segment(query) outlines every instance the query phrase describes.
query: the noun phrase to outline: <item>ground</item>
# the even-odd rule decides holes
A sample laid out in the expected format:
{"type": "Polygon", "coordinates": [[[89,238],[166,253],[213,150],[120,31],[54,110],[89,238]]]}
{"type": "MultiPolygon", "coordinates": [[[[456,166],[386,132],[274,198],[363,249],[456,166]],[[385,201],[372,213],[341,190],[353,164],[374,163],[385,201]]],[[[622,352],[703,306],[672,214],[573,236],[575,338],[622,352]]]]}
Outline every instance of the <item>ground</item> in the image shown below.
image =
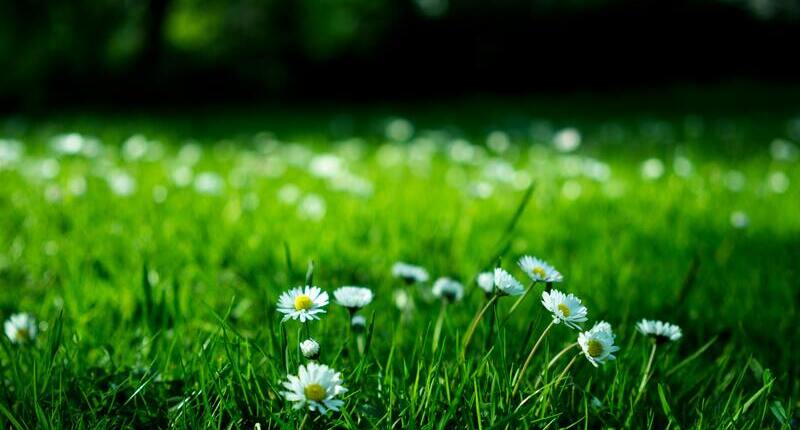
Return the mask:
{"type": "Polygon", "coordinates": [[[39,336],[28,342],[0,341],[0,422],[3,428],[254,428],[412,428],[597,428],[601,427],[796,428],[799,364],[797,327],[800,214],[800,110],[750,94],[750,103],[729,98],[679,98],[653,106],[647,95],[620,100],[571,98],[541,102],[499,101],[341,108],[332,107],[149,113],[86,112],[6,117],[0,127],[0,318],[24,311],[38,320],[39,336]],[[554,355],[577,339],[578,331],[561,324],[552,327],[514,394],[513,383],[530,348],[552,318],[541,303],[542,283],[531,286],[515,262],[526,253],[545,259],[565,276],[554,288],[577,295],[589,310],[585,330],[601,319],[610,323],[616,335],[617,359],[596,368],[580,355],[562,375],[575,350],[547,367],[554,355]],[[340,285],[368,285],[376,299],[359,313],[368,318],[364,334],[350,332],[348,311],[332,302],[321,320],[304,327],[297,321],[282,322],[276,306],[280,293],[304,283],[313,261],[313,283],[330,293],[340,285]],[[341,411],[324,415],[296,409],[281,394],[283,381],[305,361],[297,347],[308,331],[321,345],[319,362],[340,371],[347,391],[341,411]],[[464,349],[465,332],[487,298],[474,282],[477,273],[500,265],[532,290],[511,314],[516,298],[504,298],[479,321],[469,347],[464,349]],[[641,318],[669,321],[682,327],[682,339],[657,345],[650,376],[636,399],[653,342],[635,331],[641,318]],[[464,299],[444,306],[431,292],[431,282],[442,275],[464,283],[464,299]],[[432,280],[408,286],[390,274],[397,260],[424,266],[432,280]]]}

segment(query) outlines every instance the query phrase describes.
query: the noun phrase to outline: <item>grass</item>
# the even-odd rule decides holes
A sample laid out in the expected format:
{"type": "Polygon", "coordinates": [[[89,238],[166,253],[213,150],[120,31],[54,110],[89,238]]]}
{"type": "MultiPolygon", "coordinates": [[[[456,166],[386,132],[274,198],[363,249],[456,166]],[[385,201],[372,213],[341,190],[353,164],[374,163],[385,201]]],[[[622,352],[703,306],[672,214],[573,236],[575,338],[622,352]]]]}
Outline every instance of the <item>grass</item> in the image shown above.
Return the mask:
{"type": "MultiPolygon", "coordinates": [[[[777,138],[798,140],[798,120],[789,110],[765,115],[748,111],[691,115],[641,112],[587,114],[520,104],[481,111],[468,107],[443,115],[435,107],[400,112],[413,120],[415,141],[387,144],[385,111],[273,115],[269,112],[186,115],[66,115],[35,119],[10,118],[0,123],[3,138],[24,142],[24,155],[0,163],[0,318],[24,310],[40,320],[40,336],[27,346],[0,340],[0,425],[4,428],[255,428],[471,428],[694,428],[733,429],[796,428],[799,390],[797,332],[800,184],[799,162],[771,158],[769,144],[777,138]],[[551,319],[539,302],[541,284],[508,316],[515,300],[504,298],[478,323],[467,350],[462,350],[465,333],[486,298],[473,282],[476,274],[499,263],[522,280],[514,261],[525,253],[546,258],[566,276],[559,289],[576,294],[589,309],[589,324],[602,319],[612,323],[620,349],[617,360],[595,369],[581,356],[565,371],[576,350],[550,361],[577,338],[577,331],[556,324],[544,340],[514,395],[511,388],[529,350],[551,319]],[[282,323],[275,306],[280,293],[305,281],[309,261],[314,261],[313,282],[329,292],[343,284],[367,285],[377,297],[362,313],[369,320],[364,334],[351,334],[346,310],[331,303],[323,320],[310,324],[311,335],[322,344],[320,361],[341,372],[348,391],[342,411],[326,416],[294,410],[280,394],[282,381],[304,361],[297,346],[304,336],[297,321],[282,323]],[[459,278],[467,287],[464,300],[446,306],[438,341],[433,336],[442,306],[430,293],[430,284],[407,287],[390,275],[390,267],[398,259],[422,265],[434,276],[459,278]],[[640,318],[669,320],[683,327],[683,340],[659,346],[639,400],[638,392],[652,347],[633,327],[640,318]],[[95,156],[60,154],[51,147],[53,137],[70,131],[97,138],[103,150],[95,156]],[[583,143],[574,153],[561,154],[550,145],[554,131],[571,126],[579,128],[583,143]],[[660,159],[664,174],[651,179],[642,178],[643,161],[660,159]],[[512,144],[498,156],[484,145],[488,133],[496,130],[495,147],[512,144]],[[747,227],[734,228],[730,218],[737,210],[747,215],[747,227]],[[194,179],[181,187],[180,168],[190,164],[194,179]],[[134,134],[146,135],[143,143],[121,144],[134,134]],[[399,309],[397,290],[412,304],[399,309]],[[345,164],[348,176],[329,166],[345,164]]],[[[646,164],[657,174],[658,161],[646,164]]]]}

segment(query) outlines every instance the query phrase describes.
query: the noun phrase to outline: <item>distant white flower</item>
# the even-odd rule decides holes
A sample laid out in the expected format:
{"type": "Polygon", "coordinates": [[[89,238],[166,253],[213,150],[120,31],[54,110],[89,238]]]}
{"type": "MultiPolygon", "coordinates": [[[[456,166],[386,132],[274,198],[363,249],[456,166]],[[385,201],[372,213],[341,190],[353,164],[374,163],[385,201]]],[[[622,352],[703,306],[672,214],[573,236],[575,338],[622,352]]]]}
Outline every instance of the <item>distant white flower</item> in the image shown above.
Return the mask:
{"type": "Polygon", "coordinates": [[[110,174],[107,179],[108,184],[113,193],[120,196],[130,196],[135,192],[136,186],[136,182],[134,178],[128,174],[122,171],[117,171],[110,174]]]}
{"type": "Polygon", "coordinates": [[[556,149],[561,152],[569,152],[573,151],[579,147],[581,143],[581,133],[576,129],[571,127],[558,131],[553,138],[553,143],[556,149]]]}
{"type": "Polygon", "coordinates": [[[395,305],[400,311],[407,313],[411,312],[414,308],[414,304],[413,300],[410,296],[405,290],[401,289],[396,289],[393,294],[393,297],[395,305]]]}
{"type": "Polygon", "coordinates": [[[282,321],[286,321],[290,319],[298,320],[302,323],[313,320],[319,319],[318,314],[326,312],[324,308],[329,302],[329,295],[316,286],[306,286],[304,287],[298,287],[282,293],[278,301],[278,311],[285,315],[282,321]]]}
{"type": "Polygon", "coordinates": [[[525,290],[524,286],[510,274],[501,268],[495,268],[493,276],[494,284],[500,294],[504,295],[515,296],[523,294],[525,290]]]}
{"type": "Polygon", "coordinates": [[[30,315],[26,313],[18,313],[10,316],[8,320],[5,321],[4,328],[6,336],[10,339],[12,343],[23,344],[34,341],[37,334],[37,328],[35,319],[30,315]]]}
{"type": "Polygon", "coordinates": [[[213,172],[204,172],[199,174],[195,177],[194,184],[195,191],[202,194],[216,195],[220,193],[224,186],[224,181],[221,176],[213,172]]]}
{"type": "Polygon", "coordinates": [[[67,184],[67,188],[72,195],[76,196],[80,196],[86,193],[87,187],[87,182],[84,176],[76,176],[71,178],[70,178],[67,184]]]}
{"type": "Polygon", "coordinates": [[[407,283],[416,283],[428,281],[429,277],[428,273],[424,268],[406,263],[402,262],[397,262],[392,267],[392,276],[403,279],[407,283]]]}
{"type": "Polygon", "coordinates": [[[336,155],[332,154],[321,154],[313,157],[309,164],[309,169],[311,174],[317,177],[324,178],[332,178],[343,174],[345,171],[344,163],[342,159],[336,155]]]}
{"type": "Polygon", "coordinates": [[[373,293],[370,289],[356,286],[344,286],[334,291],[333,294],[338,304],[353,311],[359,310],[369,304],[373,298],[373,293]]]}
{"type": "Polygon", "coordinates": [[[15,164],[21,159],[24,152],[24,147],[21,142],[14,140],[0,139],[0,169],[7,165],[15,164]]]}
{"type": "Polygon", "coordinates": [[[414,127],[412,123],[405,119],[401,118],[394,118],[386,126],[385,133],[386,137],[391,140],[397,142],[402,142],[406,141],[412,137],[414,132],[414,127]]]}
{"type": "Polygon", "coordinates": [[[79,133],[70,133],[53,137],[50,142],[50,145],[53,151],[60,154],[69,155],[74,155],[80,153],[82,150],[84,139],[79,133]]]}
{"type": "Polygon", "coordinates": [[[588,331],[580,333],[578,339],[578,343],[587,359],[596,367],[600,364],[602,364],[609,360],[615,360],[613,353],[620,349],[614,345],[615,337],[608,323],[602,321],[597,323],[588,331]]]}
{"type": "Polygon", "coordinates": [[[199,161],[202,156],[203,149],[197,142],[189,141],[183,145],[180,149],[178,153],[178,159],[183,163],[190,166],[195,164],[199,161]]]}
{"type": "Polygon", "coordinates": [[[481,272],[477,277],[476,282],[479,287],[488,294],[492,293],[494,289],[494,272],[481,272]]]}
{"type": "Polygon", "coordinates": [[[164,148],[160,141],[150,140],[142,135],[133,135],[124,142],[122,148],[122,156],[127,161],[137,161],[139,160],[154,161],[160,160],[164,154],[164,148]]]}
{"type": "Polygon", "coordinates": [[[310,338],[300,343],[300,349],[304,357],[311,359],[317,359],[319,355],[320,347],[319,343],[313,339],[310,338]]]}
{"type": "Polygon", "coordinates": [[[185,187],[189,185],[192,181],[194,174],[191,167],[184,165],[179,165],[174,168],[171,172],[171,178],[174,184],[179,187],[185,187]]]}
{"type": "Polygon", "coordinates": [[[644,161],[641,166],[641,173],[643,178],[650,180],[655,180],[659,178],[663,175],[664,171],[664,167],[663,163],[660,159],[656,158],[651,158],[644,161]]]}
{"type": "Polygon", "coordinates": [[[366,326],[367,321],[365,317],[361,315],[356,315],[351,318],[351,326],[352,326],[354,330],[359,331],[363,330],[366,326]]]}
{"type": "Polygon", "coordinates": [[[676,156],[673,162],[673,169],[676,175],[683,177],[687,177],[691,176],[694,170],[691,160],[684,156],[676,156]]]}
{"type": "Polygon", "coordinates": [[[152,190],[152,195],[154,202],[159,203],[163,203],[166,199],[168,195],[168,192],[167,188],[161,185],[156,185],[152,190]]]}
{"type": "Polygon", "coordinates": [[[748,227],[750,222],[748,215],[742,211],[733,211],[730,216],[730,222],[733,227],[738,229],[742,229],[748,227]]]}
{"type": "Polygon", "coordinates": [[[773,159],[783,161],[791,161],[795,160],[800,152],[796,146],[790,141],[782,139],[775,139],[770,145],[770,152],[773,159]]]}
{"type": "Polygon", "coordinates": [[[317,411],[325,416],[329,410],[337,411],[345,402],[335,398],[348,390],[342,386],[341,374],[326,366],[312,362],[305,365],[301,365],[298,370],[298,375],[288,375],[288,381],[284,382],[283,387],[287,390],[281,393],[287,400],[295,402],[293,409],[301,409],[307,406],[310,411],[317,411]]]}
{"type": "Polygon", "coordinates": [[[458,301],[462,299],[464,294],[464,289],[462,284],[452,279],[445,277],[441,277],[436,280],[433,285],[432,292],[436,297],[443,298],[450,301],[458,301]]]}
{"type": "Polygon", "coordinates": [[[555,268],[539,258],[533,257],[526,255],[521,258],[518,263],[519,267],[535,282],[563,282],[563,276],[555,268]]]}
{"type": "Polygon", "coordinates": [[[724,180],[726,186],[730,191],[737,192],[741,191],[744,187],[746,183],[746,176],[740,171],[736,170],[732,170],[726,173],[724,180]]]}
{"type": "Polygon", "coordinates": [[[296,185],[290,184],[286,184],[279,189],[277,194],[280,202],[287,204],[292,204],[296,203],[299,199],[301,195],[301,191],[296,185]]]}
{"type": "Polygon", "coordinates": [[[493,151],[497,153],[503,153],[507,151],[510,146],[510,140],[508,134],[504,132],[500,131],[492,131],[487,137],[486,142],[487,146],[493,151]]]}
{"type": "Polygon", "coordinates": [[[654,338],[657,342],[662,343],[669,341],[678,341],[682,336],[681,328],[676,325],[660,321],[643,319],[638,322],[636,326],[638,331],[644,335],[654,338]]]}
{"type": "Polygon", "coordinates": [[[326,211],[326,204],[324,199],[320,196],[316,194],[307,194],[300,202],[297,209],[298,214],[301,218],[319,222],[325,215],[326,211]]]}
{"type": "Polygon", "coordinates": [[[790,183],[788,176],[782,171],[777,171],[771,173],[768,178],[768,185],[771,191],[775,193],[779,194],[783,193],[788,190],[790,183]]]}
{"type": "Polygon", "coordinates": [[[545,308],[553,314],[553,322],[557,324],[563,322],[568,326],[577,329],[581,327],[577,324],[587,321],[587,308],[581,304],[581,300],[576,297],[572,294],[567,295],[555,289],[549,292],[546,291],[542,293],[542,303],[545,308]]]}

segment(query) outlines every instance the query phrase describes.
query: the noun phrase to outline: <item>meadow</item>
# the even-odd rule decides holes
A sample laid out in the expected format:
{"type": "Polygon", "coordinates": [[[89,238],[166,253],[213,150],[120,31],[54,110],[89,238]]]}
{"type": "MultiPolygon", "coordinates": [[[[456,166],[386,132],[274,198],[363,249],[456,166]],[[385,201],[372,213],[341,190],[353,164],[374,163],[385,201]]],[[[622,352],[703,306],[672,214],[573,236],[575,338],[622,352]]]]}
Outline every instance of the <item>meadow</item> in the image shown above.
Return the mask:
{"type": "Polygon", "coordinates": [[[428,429],[609,428],[691,428],[728,429],[797,428],[800,360],[798,328],[800,240],[800,112],[792,107],[758,111],[735,105],[719,111],[684,107],[650,111],[613,105],[593,111],[564,102],[552,106],[517,104],[339,109],[172,113],[65,113],[44,117],[7,117],[0,121],[0,319],[22,312],[34,318],[35,333],[0,340],[0,428],[424,428],[428,429]],[[316,361],[341,373],[340,410],[322,413],[286,399],[284,382],[310,361],[298,346],[310,336],[320,344],[316,361]],[[310,283],[331,295],[318,321],[285,320],[277,305],[283,292],[310,283]],[[589,313],[580,330],[551,322],[555,315],[542,305],[542,292],[551,288],[578,296],[589,313]],[[576,340],[601,319],[612,326],[617,358],[593,365],[576,340]],[[477,285],[478,274],[501,266],[526,288],[525,295],[493,298],[477,285]],[[375,297],[356,314],[365,317],[353,327],[350,310],[336,303],[333,292],[344,284],[368,287],[375,297]],[[544,259],[563,275],[563,282],[534,282],[516,264],[526,254],[544,259]],[[681,327],[681,339],[656,342],[635,329],[641,319],[662,320],[681,327]],[[392,275],[397,261],[421,266],[430,277],[410,283],[392,275]],[[441,276],[463,284],[463,297],[439,296],[432,287],[441,276]],[[535,341],[548,329],[524,374],[519,372],[535,341]],[[480,319],[475,317],[489,300],[494,300],[480,319]]]}

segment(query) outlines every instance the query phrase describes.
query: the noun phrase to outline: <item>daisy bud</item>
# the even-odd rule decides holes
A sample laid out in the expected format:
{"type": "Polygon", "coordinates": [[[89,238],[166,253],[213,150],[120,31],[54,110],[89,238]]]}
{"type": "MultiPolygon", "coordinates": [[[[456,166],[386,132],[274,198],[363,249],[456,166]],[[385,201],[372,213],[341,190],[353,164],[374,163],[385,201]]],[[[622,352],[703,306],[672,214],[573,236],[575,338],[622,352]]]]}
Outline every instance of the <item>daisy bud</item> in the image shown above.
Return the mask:
{"type": "Polygon", "coordinates": [[[320,346],[318,342],[313,339],[309,338],[304,341],[300,344],[300,349],[304,357],[311,360],[316,360],[319,356],[320,346]]]}

